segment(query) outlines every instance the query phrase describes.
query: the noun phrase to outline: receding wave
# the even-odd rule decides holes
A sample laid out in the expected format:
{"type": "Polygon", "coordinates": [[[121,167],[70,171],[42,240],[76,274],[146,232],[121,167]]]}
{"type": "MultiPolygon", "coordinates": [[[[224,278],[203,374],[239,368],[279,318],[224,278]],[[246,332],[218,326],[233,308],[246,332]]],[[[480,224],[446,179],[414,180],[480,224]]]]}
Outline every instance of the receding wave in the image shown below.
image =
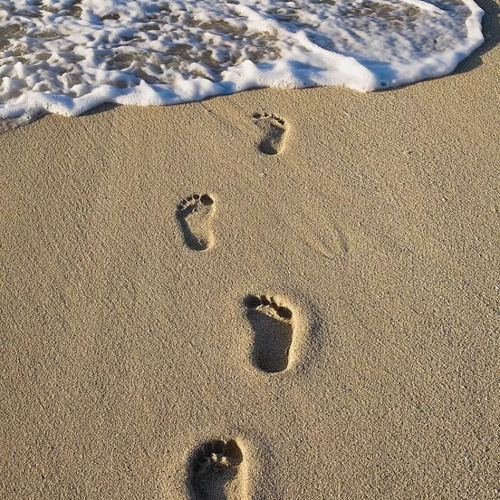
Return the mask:
{"type": "Polygon", "coordinates": [[[362,91],[389,88],[449,73],[482,42],[481,23],[482,10],[471,0],[227,0],[175,0],[0,0],[0,119],[27,122],[47,112],[76,115],[105,102],[145,105],[168,104],[197,100],[210,96],[234,93],[245,89],[270,86],[299,87],[323,85],[342,85],[362,91]]]}

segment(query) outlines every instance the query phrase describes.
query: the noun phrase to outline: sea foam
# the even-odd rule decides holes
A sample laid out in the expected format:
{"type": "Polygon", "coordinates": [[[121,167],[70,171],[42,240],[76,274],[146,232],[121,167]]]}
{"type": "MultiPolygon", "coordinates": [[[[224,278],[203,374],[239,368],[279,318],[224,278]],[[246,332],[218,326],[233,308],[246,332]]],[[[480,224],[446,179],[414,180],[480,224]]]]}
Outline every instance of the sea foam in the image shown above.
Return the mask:
{"type": "Polygon", "coordinates": [[[200,100],[209,96],[229,94],[251,88],[275,86],[286,87],[306,87],[324,85],[342,85],[362,92],[389,88],[449,73],[482,42],[481,19],[483,12],[472,0],[261,0],[176,0],[0,0],[0,119],[26,122],[48,112],[75,116],[105,102],[142,105],[158,105],[200,100]]]}

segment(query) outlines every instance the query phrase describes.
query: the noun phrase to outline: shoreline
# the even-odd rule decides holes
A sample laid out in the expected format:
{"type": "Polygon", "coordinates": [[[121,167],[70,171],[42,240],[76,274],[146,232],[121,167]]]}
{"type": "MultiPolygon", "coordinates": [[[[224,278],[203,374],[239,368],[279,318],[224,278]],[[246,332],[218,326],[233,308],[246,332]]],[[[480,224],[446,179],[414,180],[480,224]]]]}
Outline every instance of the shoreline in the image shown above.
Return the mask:
{"type": "Polygon", "coordinates": [[[200,496],[197,462],[209,443],[224,450],[234,473],[224,494],[231,499],[333,499],[492,498],[497,494],[495,477],[498,317],[498,244],[500,131],[498,22],[490,10],[485,17],[486,45],[449,76],[389,91],[362,94],[341,88],[255,90],[172,107],[108,107],[74,119],[54,115],[1,135],[0,312],[2,365],[0,435],[4,448],[0,486],[2,498],[175,499],[200,496]]]}
{"type": "MultiPolygon", "coordinates": [[[[64,68],[64,62],[69,56],[62,50],[59,60],[62,65],[58,70],[65,77],[52,87],[47,83],[54,75],[43,82],[38,74],[36,58],[32,60],[28,51],[15,63],[18,54],[4,59],[6,86],[3,93],[4,102],[0,106],[0,133],[50,113],[56,113],[66,116],[81,116],[106,103],[121,105],[174,105],[203,100],[255,89],[274,88],[310,88],[320,86],[339,86],[364,92],[399,88],[429,79],[450,75],[461,61],[484,44],[481,22],[488,1],[462,0],[470,14],[467,18],[459,16],[455,6],[441,7],[421,1],[416,10],[437,15],[435,24],[429,18],[423,23],[425,36],[413,40],[412,33],[419,32],[417,14],[396,14],[387,17],[387,27],[392,28],[392,37],[385,40],[379,31],[388,36],[389,30],[380,28],[377,24],[365,26],[374,36],[373,43],[353,48],[356,43],[364,38],[363,32],[344,41],[349,49],[333,51],[304,38],[305,46],[286,55],[286,48],[277,49],[270,45],[270,50],[284,50],[281,58],[268,60],[245,58],[233,66],[224,64],[216,70],[212,67],[194,71],[189,79],[181,78],[182,82],[158,79],[159,67],[168,72],[173,60],[165,67],[152,62],[152,69],[147,65],[138,69],[139,59],[128,69],[143,74],[139,78],[132,72],[122,73],[119,67],[99,68],[99,79],[94,83],[91,75],[98,68],[80,69],[76,72],[73,63],[64,68]],[[421,43],[426,46],[426,40],[434,39],[434,51],[421,48],[426,55],[419,54],[418,49],[410,58],[407,53],[410,46],[421,43]],[[462,23],[459,35],[450,28],[459,17],[462,23]],[[452,30],[455,36],[453,44],[447,43],[438,50],[441,40],[451,37],[452,30]],[[370,45],[378,45],[378,58],[371,53],[370,45]],[[397,38],[403,30],[403,25],[407,27],[406,38],[397,38]],[[134,85],[126,85],[121,79],[133,81],[134,85]],[[394,50],[395,45],[401,45],[401,51],[394,50]],[[12,78],[18,80],[17,84],[9,83],[12,78]],[[211,75],[211,69],[219,76],[211,75]]],[[[75,13],[63,8],[52,13],[52,21],[70,31],[75,13]]],[[[42,25],[37,27],[43,32],[45,19],[37,7],[15,28],[14,33],[23,33],[23,22],[43,17],[42,25]]],[[[152,51],[149,57],[157,62],[163,52],[148,48],[146,39],[141,41],[147,45],[134,47],[136,51],[152,51]]],[[[370,19],[377,4],[362,4],[359,16],[370,19]]],[[[340,19],[349,26],[351,15],[342,9],[331,17],[340,19]]],[[[120,57],[130,60],[130,53],[108,53],[108,58],[120,57]]],[[[98,32],[118,28],[99,24],[93,27],[98,32]]],[[[214,40],[219,38],[217,32],[212,40],[217,50],[228,50],[228,43],[219,47],[214,40]]],[[[306,31],[313,25],[299,25],[298,32],[306,31]]],[[[140,30],[147,27],[145,21],[136,20],[140,30]]],[[[116,21],[121,18],[119,13],[107,14],[116,21]]],[[[232,56],[241,59],[240,46],[232,56]]],[[[285,28],[281,35],[288,39],[291,34],[285,28]]],[[[240,34],[235,31],[233,42],[240,41],[240,34]]],[[[320,16],[325,22],[330,16],[324,12],[320,16]]],[[[96,17],[91,8],[86,17],[96,17]]],[[[165,47],[166,53],[171,55],[172,47],[165,47]]],[[[185,30],[190,30],[188,14],[185,30]]],[[[57,38],[65,38],[64,29],[57,38]]],[[[34,35],[31,41],[44,38],[34,35]]],[[[81,47],[76,45],[71,50],[78,51],[81,47]]],[[[189,54],[191,62],[196,54],[189,54]]],[[[45,47],[39,47],[33,46],[36,51],[45,47]]],[[[301,36],[295,41],[300,45],[301,36]]],[[[314,30],[308,35],[315,36],[314,30]]]]}

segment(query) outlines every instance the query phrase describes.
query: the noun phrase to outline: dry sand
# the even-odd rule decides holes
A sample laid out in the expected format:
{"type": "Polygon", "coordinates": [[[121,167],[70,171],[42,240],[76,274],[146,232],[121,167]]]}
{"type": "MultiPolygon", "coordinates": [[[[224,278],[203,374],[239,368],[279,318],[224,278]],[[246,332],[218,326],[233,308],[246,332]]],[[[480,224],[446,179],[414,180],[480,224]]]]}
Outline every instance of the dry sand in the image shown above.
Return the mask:
{"type": "Polygon", "coordinates": [[[487,43],[451,76],[389,92],[364,94],[337,88],[254,91],[193,104],[161,108],[120,107],[74,119],[52,116],[0,136],[1,155],[0,280],[1,430],[0,495],[2,499],[280,499],[498,499],[496,378],[499,294],[499,91],[498,2],[484,1],[487,43]]]}

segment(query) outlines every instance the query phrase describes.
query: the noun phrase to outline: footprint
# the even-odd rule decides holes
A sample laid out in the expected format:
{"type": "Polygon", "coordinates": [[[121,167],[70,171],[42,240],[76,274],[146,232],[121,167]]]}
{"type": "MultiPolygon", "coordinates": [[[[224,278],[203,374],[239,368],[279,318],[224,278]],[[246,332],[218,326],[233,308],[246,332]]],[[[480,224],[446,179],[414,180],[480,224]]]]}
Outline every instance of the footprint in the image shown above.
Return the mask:
{"type": "Polygon", "coordinates": [[[196,194],[183,200],[177,207],[177,216],[186,245],[190,248],[197,251],[207,250],[213,246],[214,238],[211,226],[211,222],[214,212],[214,199],[207,194],[200,195],[196,194]]]}
{"type": "Polygon", "coordinates": [[[287,127],[284,120],[274,115],[256,113],[253,116],[255,123],[262,131],[262,138],[258,147],[261,152],[268,155],[277,155],[282,151],[286,136],[287,131],[287,127]]]}
{"type": "Polygon", "coordinates": [[[288,367],[289,361],[289,355],[294,333],[293,316],[291,309],[283,305],[279,305],[272,297],[248,295],[245,299],[244,304],[247,308],[247,316],[255,334],[253,354],[253,361],[258,368],[264,371],[272,373],[284,371],[288,367]]]}
{"type": "Polygon", "coordinates": [[[214,440],[206,443],[196,450],[190,468],[188,479],[193,500],[242,500],[247,499],[244,474],[242,470],[243,454],[235,439],[225,442],[221,440],[214,440]]]}

